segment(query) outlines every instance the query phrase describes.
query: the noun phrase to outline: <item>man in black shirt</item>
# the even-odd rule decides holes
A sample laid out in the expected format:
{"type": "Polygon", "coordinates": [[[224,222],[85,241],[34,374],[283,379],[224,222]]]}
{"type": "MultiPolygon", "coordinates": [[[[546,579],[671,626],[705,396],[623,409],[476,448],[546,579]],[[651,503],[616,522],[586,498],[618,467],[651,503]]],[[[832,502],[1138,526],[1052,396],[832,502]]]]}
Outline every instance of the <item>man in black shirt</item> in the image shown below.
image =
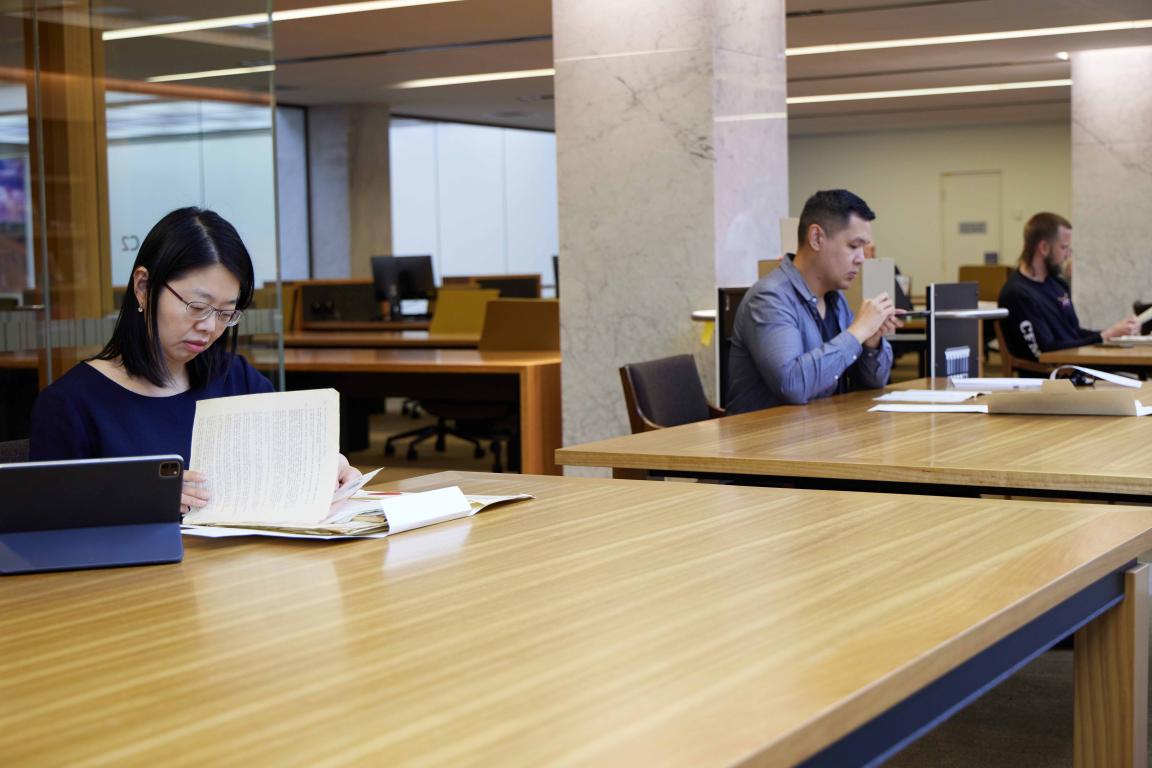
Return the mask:
{"type": "Polygon", "coordinates": [[[1038,213],[1028,221],[1024,230],[1024,246],[1017,270],[1010,275],[999,296],[999,306],[1008,309],[1009,315],[1003,327],[1009,349],[1015,357],[1038,359],[1041,352],[1094,344],[1118,336],[1140,333],[1135,316],[1130,316],[1101,332],[1084,329],[1080,325],[1069,295],[1067,283],[1059,279],[1065,263],[1070,259],[1072,227],[1067,219],[1052,213],[1038,213]]]}

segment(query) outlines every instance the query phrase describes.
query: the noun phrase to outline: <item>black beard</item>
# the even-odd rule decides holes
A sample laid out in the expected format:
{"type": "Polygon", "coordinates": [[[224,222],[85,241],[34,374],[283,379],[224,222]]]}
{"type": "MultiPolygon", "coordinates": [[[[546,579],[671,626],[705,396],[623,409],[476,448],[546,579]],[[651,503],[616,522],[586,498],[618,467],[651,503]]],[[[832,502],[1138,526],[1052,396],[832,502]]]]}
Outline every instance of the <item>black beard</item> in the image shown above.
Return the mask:
{"type": "Polygon", "coordinates": [[[1061,277],[1063,270],[1063,264],[1054,262],[1053,258],[1049,257],[1045,261],[1048,274],[1054,277],[1061,277]]]}

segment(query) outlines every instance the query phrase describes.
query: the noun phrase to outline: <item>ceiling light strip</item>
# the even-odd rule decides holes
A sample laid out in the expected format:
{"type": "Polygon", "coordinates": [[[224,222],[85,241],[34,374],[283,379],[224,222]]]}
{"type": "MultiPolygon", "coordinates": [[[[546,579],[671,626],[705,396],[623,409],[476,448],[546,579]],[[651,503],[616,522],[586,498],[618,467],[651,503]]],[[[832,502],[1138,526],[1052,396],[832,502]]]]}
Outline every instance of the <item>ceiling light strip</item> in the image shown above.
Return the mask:
{"type": "Polygon", "coordinates": [[[785,119],[787,118],[787,112],[767,112],[763,113],[754,113],[727,115],[718,116],[714,118],[714,123],[720,123],[785,119]]]}
{"type": "Polygon", "coordinates": [[[1046,88],[1072,86],[1072,79],[1058,79],[1054,80],[942,87],[820,95],[789,97],[786,102],[791,105],[821,103],[943,95],[1046,88]]]}
{"type": "MultiPolygon", "coordinates": [[[[105,31],[102,35],[103,40],[108,41],[176,34],[186,32],[265,24],[269,22],[269,13],[257,13],[186,21],[105,31]]],[[[271,12],[271,20],[275,22],[399,8],[462,1],[458,0],[371,0],[366,2],[359,2],[277,11],[271,12]]]]}
{"type": "Polygon", "coordinates": [[[786,56],[797,56],[923,46],[994,41],[1038,37],[1080,34],[1098,32],[1125,31],[1152,28],[1152,19],[1145,19],[1070,26],[955,35],[822,45],[786,48],[786,56]]]}
{"type": "Polygon", "coordinates": [[[419,88],[445,86],[483,82],[553,76],[556,72],[552,67],[542,69],[500,72],[470,75],[434,78],[427,78],[404,81],[385,86],[385,90],[419,88]]]}
{"type": "Polygon", "coordinates": [[[254,66],[185,73],[156,76],[147,78],[146,81],[152,83],[159,83],[208,78],[238,75],[275,71],[275,65],[259,65],[254,66]]]}

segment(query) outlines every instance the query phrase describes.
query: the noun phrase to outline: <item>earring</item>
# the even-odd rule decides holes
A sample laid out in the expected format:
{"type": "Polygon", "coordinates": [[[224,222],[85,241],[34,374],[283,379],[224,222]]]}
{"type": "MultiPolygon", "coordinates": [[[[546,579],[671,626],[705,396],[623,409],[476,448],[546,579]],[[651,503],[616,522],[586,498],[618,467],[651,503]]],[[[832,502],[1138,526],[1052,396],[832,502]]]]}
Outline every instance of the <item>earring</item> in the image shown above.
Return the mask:
{"type": "Polygon", "coordinates": [[[143,313],[143,311],[144,311],[142,307],[138,306],[137,310],[139,313],[143,313]]]}

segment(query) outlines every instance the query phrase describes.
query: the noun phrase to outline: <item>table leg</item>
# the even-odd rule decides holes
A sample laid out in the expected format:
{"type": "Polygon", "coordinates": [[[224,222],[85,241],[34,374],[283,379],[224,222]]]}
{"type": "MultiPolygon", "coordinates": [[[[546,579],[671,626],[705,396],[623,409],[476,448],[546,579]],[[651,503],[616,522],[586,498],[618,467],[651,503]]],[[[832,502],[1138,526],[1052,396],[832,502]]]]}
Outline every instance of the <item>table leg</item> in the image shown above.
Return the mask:
{"type": "Polygon", "coordinates": [[[1075,635],[1074,765],[1078,768],[1125,766],[1147,768],[1148,652],[1148,636],[1149,564],[1141,564],[1125,573],[1125,595],[1123,601],[1081,628],[1075,635]]]}
{"type": "Polygon", "coordinates": [[[563,472],[555,462],[555,451],[561,447],[562,438],[561,417],[561,392],[560,363],[554,365],[528,366],[520,370],[520,415],[521,471],[526,474],[544,474],[559,475],[563,472]]]}

